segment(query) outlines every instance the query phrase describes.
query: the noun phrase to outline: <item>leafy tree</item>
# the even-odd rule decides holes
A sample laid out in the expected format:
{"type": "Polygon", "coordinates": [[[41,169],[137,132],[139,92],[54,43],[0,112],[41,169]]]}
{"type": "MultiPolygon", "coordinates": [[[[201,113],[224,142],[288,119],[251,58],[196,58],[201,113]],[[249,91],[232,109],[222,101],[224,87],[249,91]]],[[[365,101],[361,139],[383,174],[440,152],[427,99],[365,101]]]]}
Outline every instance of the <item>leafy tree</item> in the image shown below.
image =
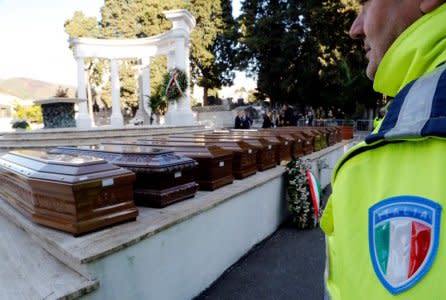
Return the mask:
{"type": "MultiPolygon", "coordinates": [[[[171,26],[170,22],[165,18],[163,12],[174,8],[176,1],[170,0],[159,1],[151,0],[106,0],[101,10],[101,14],[102,18],[101,23],[103,34],[105,38],[142,38],[159,34],[168,30],[171,26]]],[[[138,105],[137,92],[137,77],[132,68],[138,62],[134,60],[130,60],[120,65],[121,94],[124,104],[124,108],[130,108],[133,112],[138,105]]],[[[167,62],[165,57],[157,57],[151,60],[151,79],[152,92],[151,99],[157,97],[157,88],[162,82],[162,77],[166,70],[167,62]]],[[[111,102],[110,89],[111,87],[109,83],[104,87],[103,99],[107,103],[111,102]]]]}
{"type": "Polygon", "coordinates": [[[219,88],[223,85],[228,85],[232,84],[235,77],[234,69],[236,65],[235,54],[235,46],[237,39],[237,25],[232,15],[232,2],[229,0],[213,1],[203,0],[191,0],[188,8],[196,18],[197,24],[191,35],[191,60],[192,78],[195,83],[204,88],[203,102],[206,106],[208,103],[208,89],[219,88]]]}
{"type": "Polygon", "coordinates": [[[15,103],[14,106],[15,115],[14,117],[18,119],[25,120],[27,120],[34,123],[42,123],[43,121],[41,109],[41,105],[24,106],[17,103],[15,103]]]}
{"type": "Polygon", "coordinates": [[[314,0],[304,1],[292,0],[288,1],[274,0],[244,0],[239,21],[242,35],[240,39],[241,45],[240,58],[243,64],[252,74],[256,74],[259,94],[270,98],[273,105],[279,102],[283,102],[301,105],[326,106],[337,106],[345,110],[354,111],[354,103],[358,100],[368,104],[370,99],[377,96],[370,92],[358,93],[358,89],[363,89],[370,84],[363,75],[364,64],[358,61],[363,57],[358,56],[359,43],[348,38],[348,30],[355,15],[356,8],[351,0],[314,0]],[[355,93],[345,91],[352,86],[355,93]],[[363,95],[364,99],[358,99],[358,95],[363,95]]]}
{"type": "Polygon", "coordinates": [[[94,17],[88,17],[84,15],[82,11],[76,11],[71,19],[65,21],[64,26],[65,30],[72,38],[83,37],[87,37],[96,38],[100,36],[100,30],[97,19],[94,17]]]}

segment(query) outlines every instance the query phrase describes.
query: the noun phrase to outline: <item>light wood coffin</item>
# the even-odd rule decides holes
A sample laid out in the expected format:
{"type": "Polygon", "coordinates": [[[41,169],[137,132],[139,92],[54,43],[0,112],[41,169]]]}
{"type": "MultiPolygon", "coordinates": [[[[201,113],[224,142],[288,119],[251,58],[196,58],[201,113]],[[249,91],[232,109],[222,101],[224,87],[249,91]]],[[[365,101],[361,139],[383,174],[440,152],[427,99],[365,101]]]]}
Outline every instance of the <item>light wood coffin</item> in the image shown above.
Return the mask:
{"type": "Polygon", "coordinates": [[[33,221],[46,226],[79,235],[111,225],[137,219],[138,211],[133,202],[132,186],[135,179],[135,173],[110,164],[104,160],[83,156],[49,154],[45,152],[26,150],[17,150],[3,155],[0,159],[0,196],[9,203],[33,221]]]}
{"type": "Polygon", "coordinates": [[[162,145],[159,143],[152,143],[148,141],[138,141],[128,142],[119,141],[113,142],[103,143],[104,146],[111,145],[134,147],[148,147],[162,149],[165,151],[173,151],[176,153],[189,157],[197,162],[198,166],[195,170],[194,175],[195,179],[199,186],[199,190],[214,190],[228,184],[232,183],[234,179],[232,172],[232,152],[223,149],[217,146],[201,145],[187,145],[183,146],[177,145],[162,145]]]}
{"type": "Polygon", "coordinates": [[[102,158],[116,165],[133,171],[136,175],[136,181],[134,185],[134,198],[137,205],[153,207],[163,207],[176,202],[195,196],[198,186],[194,178],[194,173],[198,163],[192,159],[169,150],[146,147],[104,144],[104,145],[81,146],[75,147],[59,147],[50,151],[53,153],[58,153],[79,154],[102,158]]]}
{"type": "Polygon", "coordinates": [[[154,146],[160,145],[165,146],[176,147],[199,146],[214,145],[226,150],[231,151],[233,155],[232,164],[232,173],[235,179],[242,179],[257,173],[257,165],[256,161],[257,157],[257,149],[242,141],[224,141],[212,140],[210,141],[203,138],[187,137],[182,137],[176,138],[175,136],[169,137],[170,136],[164,137],[153,136],[153,137],[138,140],[144,144],[144,142],[154,146]]]}

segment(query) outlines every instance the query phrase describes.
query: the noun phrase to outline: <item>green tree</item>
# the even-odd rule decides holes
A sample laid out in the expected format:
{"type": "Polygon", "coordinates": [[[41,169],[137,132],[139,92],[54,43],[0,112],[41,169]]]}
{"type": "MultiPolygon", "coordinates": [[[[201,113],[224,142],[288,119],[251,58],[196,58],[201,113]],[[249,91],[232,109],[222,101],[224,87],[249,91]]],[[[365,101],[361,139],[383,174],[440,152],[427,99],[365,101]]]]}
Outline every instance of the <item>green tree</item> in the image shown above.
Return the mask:
{"type": "Polygon", "coordinates": [[[258,94],[270,98],[272,103],[284,102],[301,105],[326,106],[336,106],[350,112],[355,110],[354,103],[358,101],[369,103],[372,98],[376,97],[369,88],[371,83],[362,75],[364,67],[363,58],[358,55],[359,43],[350,39],[348,35],[348,30],[355,15],[356,8],[351,0],[314,0],[304,1],[292,0],[288,1],[272,0],[247,0],[243,2],[242,11],[239,21],[242,35],[240,39],[242,45],[240,55],[243,65],[253,74],[257,74],[258,94]],[[358,88],[369,91],[360,93],[363,98],[358,99],[358,88]],[[354,87],[353,92],[345,92],[348,87],[354,87]]]}
{"type": "Polygon", "coordinates": [[[41,105],[24,106],[17,103],[14,103],[14,109],[15,113],[14,118],[20,119],[22,120],[26,120],[33,123],[42,123],[43,121],[41,109],[41,105]]]}
{"type": "MultiPolygon", "coordinates": [[[[102,31],[105,38],[142,38],[159,34],[166,31],[171,27],[171,23],[165,18],[163,12],[174,8],[177,1],[169,0],[160,1],[150,0],[106,0],[101,10],[101,21],[102,31]]],[[[137,77],[132,67],[134,67],[138,62],[134,60],[130,60],[120,65],[121,94],[124,108],[130,108],[134,111],[138,104],[137,95],[137,77]]],[[[157,99],[159,90],[156,88],[162,84],[162,79],[167,67],[167,62],[165,57],[156,57],[150,61],[152,94],[150,98],[157,99]]],[[[106,83],[102,97],[107,104],[111,102],[110,88],[111,89],[110,83],[106,83]]]]}
{"type": "Polygon", "coordinates": [[[201,0],[191,0],[188,8],[192,14],[196,17],[197,25],[191,35],[191,66],[193,82],[200,86],[204,89],[203,101],[204,105],[208,105],[208,90],[216,88],[220,88],[224,85],[228,85],[232,84],[235,77],[236,57],[235,47],[237,40],[237,24],[232,15],[232,1],[228,0],[215,1],[201,0]]]}

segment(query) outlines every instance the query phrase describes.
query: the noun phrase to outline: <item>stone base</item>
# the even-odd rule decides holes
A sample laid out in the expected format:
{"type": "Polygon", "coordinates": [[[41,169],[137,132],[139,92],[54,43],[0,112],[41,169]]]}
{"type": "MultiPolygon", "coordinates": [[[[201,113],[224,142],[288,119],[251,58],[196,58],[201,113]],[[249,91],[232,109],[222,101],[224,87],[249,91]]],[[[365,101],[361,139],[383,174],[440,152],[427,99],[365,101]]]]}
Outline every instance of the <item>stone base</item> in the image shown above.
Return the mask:
{"type": "Polygon", "coordinates": [[[165,124],[168,125],[177,125],[175,126],[182,125],[195,125],[196,121],[192,111],[170,111],[166,113],[165,118],[165,124]]]}
{"type": "Polygon", "coordinates": [[[92,128],[92,120],[88,114],[79,114],[76,119],[76,126],[77,128],[86,129],[92,128]]]}

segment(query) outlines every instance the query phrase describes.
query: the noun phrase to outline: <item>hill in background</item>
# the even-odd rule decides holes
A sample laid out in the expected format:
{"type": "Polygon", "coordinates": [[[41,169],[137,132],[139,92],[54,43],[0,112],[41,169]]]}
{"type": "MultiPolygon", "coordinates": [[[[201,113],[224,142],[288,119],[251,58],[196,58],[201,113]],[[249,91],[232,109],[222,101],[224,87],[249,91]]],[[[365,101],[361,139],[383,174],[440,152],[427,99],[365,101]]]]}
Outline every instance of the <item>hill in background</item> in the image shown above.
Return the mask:
{"type": "Polygon", "coordinates": [[[58,88],[60,87],[64,89],[68,88],[68,97],[75,97],[76,87],[67,85],[51,83],[27,78],[9,78],[11,79],[0,80],[0,93],[12,95],[22,99],[42,99],[54,97],[58,88]]]}

